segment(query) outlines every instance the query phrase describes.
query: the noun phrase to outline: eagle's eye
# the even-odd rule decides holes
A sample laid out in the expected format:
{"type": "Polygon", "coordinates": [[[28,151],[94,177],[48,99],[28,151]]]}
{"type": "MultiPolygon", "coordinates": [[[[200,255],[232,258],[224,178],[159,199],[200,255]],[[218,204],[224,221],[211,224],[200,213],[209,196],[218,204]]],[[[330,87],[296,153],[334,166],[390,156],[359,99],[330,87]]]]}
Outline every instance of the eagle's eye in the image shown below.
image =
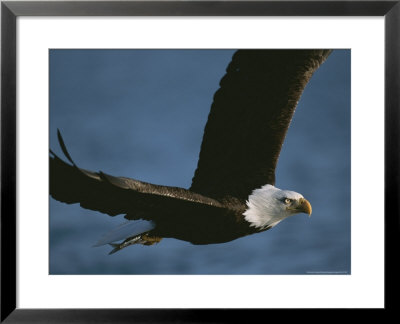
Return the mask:
{"type": "Polygon", "coordinates": [[[284,200],[285,204],[291,204],[293,200],[288,198],[287,198],[284,200]]]}

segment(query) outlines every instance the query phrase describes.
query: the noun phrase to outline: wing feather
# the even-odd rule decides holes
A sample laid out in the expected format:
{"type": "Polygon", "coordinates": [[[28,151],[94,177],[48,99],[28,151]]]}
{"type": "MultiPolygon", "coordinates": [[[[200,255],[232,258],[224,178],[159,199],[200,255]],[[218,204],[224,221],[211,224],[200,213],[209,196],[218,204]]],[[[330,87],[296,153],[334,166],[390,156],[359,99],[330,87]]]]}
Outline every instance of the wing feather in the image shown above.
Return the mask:
{"type": "Polygon", "coordinates": [[[222,208],[222,206],[218,201],[201,195],[182,188],[163,186],[143,182],[125,177],[117,177],[106,174],[102,172],[93,172],[77,167],[70,156],[63,141],[60,135],[59,141],[63,151],[72,165],[68,164],[50,150],[50,194],[54,199],[69,204],[78,203],[84,208],[101,212],[113,216],[121,214],[127,214],[127,219],[138,219],[142,218],[151,220],[157,217],[157,215],[165,214],[165,210],[173,211],[176,210],[192,210],[206,207],[213,208],[222,208]]]}
{"type": "Polygon", "coordinates": [[[314,72],[324,61],[331,50],[239,50],[234,55],[225,75],[220,82],[220,88],[215,94],[214,99],[205,129],[197,168],[195,172],[190,190],[219,200],[237,198],[244,202],[254,189],[266,184],[275,184],[275,169],[284,139],[297,104],[306,85],[314,72]]]}

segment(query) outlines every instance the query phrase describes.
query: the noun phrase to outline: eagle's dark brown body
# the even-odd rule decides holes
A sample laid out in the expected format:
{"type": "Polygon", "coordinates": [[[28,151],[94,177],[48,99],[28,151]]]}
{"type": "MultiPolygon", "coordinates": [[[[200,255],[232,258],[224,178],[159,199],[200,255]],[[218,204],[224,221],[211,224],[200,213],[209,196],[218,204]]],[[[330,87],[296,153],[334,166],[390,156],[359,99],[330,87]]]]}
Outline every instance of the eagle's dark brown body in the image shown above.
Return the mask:
{"type": "Polygon", "coordinates": [[[126,178],[119,178],[101,173],[95,173],[69,165],[53,154],[50,166],[50,174],[58,173],[57,177],[50,175],[50,194],[55,198],[68,196],[68,199],[64,198],[65,203],[79,203],[83,207],[89,209],[95,209],[101,212],[106,212],[111,216],[125,214],[125,219],[134,220],[142,219],[155,221],[158,226],[143,239],[153,243],[153,237],[174,238],[190,242],[194,244],[206,244],[227,242],[258,231],[244,220],[243,215],[245,205],[229,201],[221,202],[182,188],[161,186],[126,178]],[[111,209],[109,201],[114,199],[125,201],[111,209]],[[66,183],[81,183],[75,190],[68,190],[66,183]]]}

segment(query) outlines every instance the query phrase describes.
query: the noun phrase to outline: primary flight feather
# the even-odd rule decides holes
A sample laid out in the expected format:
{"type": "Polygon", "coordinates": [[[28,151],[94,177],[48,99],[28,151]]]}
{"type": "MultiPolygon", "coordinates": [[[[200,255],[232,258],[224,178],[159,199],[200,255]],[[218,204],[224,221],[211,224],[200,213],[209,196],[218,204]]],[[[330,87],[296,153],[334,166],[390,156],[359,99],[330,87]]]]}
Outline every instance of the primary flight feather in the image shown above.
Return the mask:
{"type": "Polygon", "coordinates": [[[128,178],[112,176],[102,172],[92,172],[78,167],[72,159],[62,138],[58,132],[60,146],[69,163],[68,164],[50,150],[50,195],[55,199],[69,204],[78,203],[85,208],[102,212],[112,216],[123,214],[128,222],[107,234],[95,245],[112,244],[112,253],[133,244],[153,245],[163,238],[175,238],[197,244],[223,243],[247,235],[267,230],[289,216],[299,213],[312,214],[311,205],[302,195],[293,191],[275,188],[275,169],[284,139],[297,104],[306,85],[314,72],[325,60],[332,50],[240,50],[235,53],[215,94],[205,129],[197,168],[189,189],[151,184],[128,178]]]}

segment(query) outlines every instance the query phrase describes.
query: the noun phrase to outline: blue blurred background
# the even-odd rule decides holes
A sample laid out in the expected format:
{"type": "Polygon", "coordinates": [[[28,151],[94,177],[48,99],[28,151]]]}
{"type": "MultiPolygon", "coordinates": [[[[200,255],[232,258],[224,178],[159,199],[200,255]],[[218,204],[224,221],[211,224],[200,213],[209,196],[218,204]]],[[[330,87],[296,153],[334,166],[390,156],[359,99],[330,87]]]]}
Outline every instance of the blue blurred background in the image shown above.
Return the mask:
{"type": "MultiPolygon", "coordinates": [[[[277,187],[301,192],[313,205],[313,216],[309,219],[304,213],[287,219],[271,230],[239,239],[225,244],[198,246],[172,239],[163,239],[159,244],[151,246],[131,246],[109,257],[110,246],[91,247],[101,235],[124,221],[122,216],[111,217],[107,215],[58,202],[50,198],[50,250],[49,274],[275,274],[350,273],[350,50],[335,50],[312,78],[305,90],[299,103],[282,150],[276,174],[277,187]]],[[[62,157],[55,134],[58,127],[61,131],[70,153],[78,166],[95,171],[102,171],[117,176],[125,176],[152,183],[189,188],[196,167],[203,133],[213,96],[232,56],[234,50],[50,50],[50,147],[62,157]]]]}

